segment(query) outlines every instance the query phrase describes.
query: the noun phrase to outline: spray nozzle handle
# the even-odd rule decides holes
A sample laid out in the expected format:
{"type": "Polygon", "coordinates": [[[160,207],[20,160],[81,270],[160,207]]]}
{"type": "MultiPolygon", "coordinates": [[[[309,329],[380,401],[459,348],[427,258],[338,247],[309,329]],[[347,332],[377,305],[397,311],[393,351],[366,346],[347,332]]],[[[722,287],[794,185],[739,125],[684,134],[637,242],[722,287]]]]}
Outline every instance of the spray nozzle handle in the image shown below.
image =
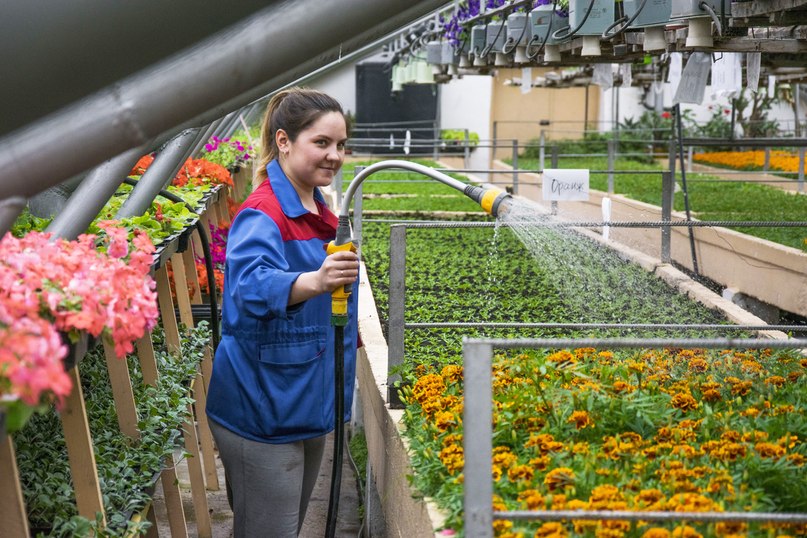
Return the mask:
{"type": "MultiPolygon", "coordinates": [[[[347,320],[347,304],[349,296],[352,292],[352,284],[348,284],[339,287],[332,291],[332,324],[341,326],[346,324],[347,320]]],[[[342,251],[347,251],[356,252],[357,249],[355,241],[350,240],[342,244],[337,244],[334,240],[328,244],[326,250],[327,255],[342,251]]]]}

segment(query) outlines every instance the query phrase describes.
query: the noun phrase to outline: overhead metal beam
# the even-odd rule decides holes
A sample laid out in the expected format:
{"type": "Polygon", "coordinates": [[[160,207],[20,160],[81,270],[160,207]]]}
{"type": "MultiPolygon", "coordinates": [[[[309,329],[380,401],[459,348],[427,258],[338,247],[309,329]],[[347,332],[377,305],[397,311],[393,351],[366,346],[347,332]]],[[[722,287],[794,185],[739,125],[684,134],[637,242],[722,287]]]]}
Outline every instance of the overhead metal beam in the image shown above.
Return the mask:
{"type": "Polygon", "coordinates": [[[0,184],[0,199],[15,195],[29,196],[134,147],[142,145],[154,137],[196,118],[194,125],[204,124],[250,103],[272,89],[299,78],[429,13],[444,4],[446,0],[423,0],[414,3],[397,0],[331,0],[287,0],[275,3],[245,20],[188,50],[163,61],[54,114],[0,138],[0,167],[6,177],[0,184]],[[42,147],[48,148],[48,159],[37,158],[42,147]]]}
{"type": "Polygon", "coordinates": [[[107,0],[73,0],[65,2],[6,0],[0,9],[0,63],[3,83],[0,87],[0,136],[10,132],[91,94],[184,49],[265,8],[270,2],[266,0],[239,0],[235,2],[216,0],[138,0],[134,2],[111,2],[107,0]]]}

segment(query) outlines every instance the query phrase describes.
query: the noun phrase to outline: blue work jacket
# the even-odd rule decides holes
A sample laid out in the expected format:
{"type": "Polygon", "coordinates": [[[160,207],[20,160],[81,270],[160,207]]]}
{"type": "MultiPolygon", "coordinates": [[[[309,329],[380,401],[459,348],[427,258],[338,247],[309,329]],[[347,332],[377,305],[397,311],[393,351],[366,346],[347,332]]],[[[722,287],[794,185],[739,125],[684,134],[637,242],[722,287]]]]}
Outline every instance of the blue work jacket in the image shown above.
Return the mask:
{"type": "MultiPolygon", "coordinates": [[[[323,435],[334,429],[334,328],[331,324],[331,295],[326,293],[288,307],[288,300],[292,285],[302,272],[316,271],[326,258],[326,244],[335,237],[337,218],[327,207],[319,190],[314,195],[321,215],[308,212],[276,160],[267,165],[268,178],[244,202],[232,223],[227,242],[222,309],[222,337],[215,356],[206,409],[210,419],[241,436],[258,442],[286,443],[323,435]]],[[[357,339],[357,288],[354,284],[348,307],[349,319],[344,331],[345,421],[349,420],[354,386],[357,339]]]]}

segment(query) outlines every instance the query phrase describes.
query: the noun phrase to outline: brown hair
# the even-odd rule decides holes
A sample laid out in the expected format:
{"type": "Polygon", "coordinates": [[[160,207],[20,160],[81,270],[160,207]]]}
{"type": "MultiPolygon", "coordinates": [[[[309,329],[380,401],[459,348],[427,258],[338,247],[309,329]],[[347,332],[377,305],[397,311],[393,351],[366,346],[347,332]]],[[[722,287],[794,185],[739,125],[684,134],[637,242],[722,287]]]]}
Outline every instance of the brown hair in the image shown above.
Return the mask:
{"type": "Polygon", "coordinates": [[[337,112],[343,116],[347,125],[347,119],[339,102],[332,97],[320,91],[304,88],[294,87],[276,93],[270,100],[263,118],[261,130],[261,148],[254,175],[253,184],[255,188],[267,178],[266,166],[279,155],[275,139],[276,132],[279,128],[285,131],[291,141],[295,141],[300,133],[311,125],[323,115],[329,112],[337,112]]]}

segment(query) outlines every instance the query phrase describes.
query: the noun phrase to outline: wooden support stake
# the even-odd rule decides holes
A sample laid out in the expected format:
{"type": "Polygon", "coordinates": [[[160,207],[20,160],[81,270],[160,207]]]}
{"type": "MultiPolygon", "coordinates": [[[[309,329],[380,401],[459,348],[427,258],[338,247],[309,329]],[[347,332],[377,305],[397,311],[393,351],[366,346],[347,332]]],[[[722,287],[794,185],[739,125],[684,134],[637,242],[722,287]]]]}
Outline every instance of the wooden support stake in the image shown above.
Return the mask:
{"type": "Polygon", "coordinates": [[[96,520],[96,513],[101,513],[104,527],[106,523],[105,514],[100,488],[95,459],[78,368],[74,366],[68,373],[74,388],[66,399],[64,407],[60,414],[75,492],[78,514],[92,521],[96,520]]]}
{"type": "Polygon", "coordinates": [[[166,346],[169,352],[178,354],[181,352],[179,331],[178,329],[170,287],[169,279],[166,267],[162,266],[156,271],[155,278],[157,285],[159,307],[165,335],[166,346]]]}
{"type": "Polygon", "coordinates": [[[30,536],[26,511],[19,480],[19,475],[13,442],[10,435],[6,435],[4,440],[0,440],[0,522],[2,522],[3,532],[11,536],[25,537],[30,536]]]}
{"type": "MultiPolygon", "coordinates": [[[[193,249],[189,248],[182,253],[185,269],[186,280],[188,284],[189,288],[193,290],[193,295],[191,298],[191,304],[202,304],[202,299],[197,270],[196,269],[196,261],[193,253],[193,249]]],[[[198,237],[198,232],[194,231],[191,237],[198,237]]]]}
{"type": "Polygon", "coordinates": [[[189,419],[184,425],[183,430],[185,442],[185,448],[190,454],[186,459],[188,468],[197,527],[197,537],[202,538],[212,538],[212,533],[204,480],[196,431],[193,419],[193,408],[189,404],[188,409],[189,419]]]}
{"type": "MultiPolygon", "coordinates": [[[[194,255],[196,257],[203,257],[204,253],[201,241],[199,235],[198,229],[195,228],[191,234],[191,238],[194,255]]],[[[204,225],[204,223],[201,224],[204,225]]]]}
{"type": "Polygon", "coordinates": [[[166,467],[161,474],[161,481],[169,523],[172,538],[188,538],[188,534],[186,520],[176,470],[176,464],[173,454],[167,457],[166,467]]]}
{"type": "Polygon", "coordinates": [[[159,538],[159,534],[158,525],[154,508],[153,503],[150,503],[146,514],[147,521],[152,524],[146,532],[146,538],[159,538]]]}
{"type": "Polygon", "coordinates": [[[156,386],[159,376],[159,372],[154,352],[153,343],[151,338],[151,334],[146,334],[137,341],[136,346],[137,353],[139,360],[144,384],[151,386],[156,386]]]}
{"type": "Polygon", "coordinates": [[[201,373],[199,373],[196,379],[194,397],[194,407],[196,415],[197,426],[201,452],[204,468],[206,489],[210,491],[219,491],[219,485],[215,457],[214,442],[206,414],[206,394],[205,383],[201,373]]]}
{"type": "Polygon", "coordinates": [[[231,223],[229,215],[228,196],[228,190],[223,190],[220,198],[217,204],[219,206],[220,222],[221,222],[227,225],[231,223]]]}
{"type": "Polygon", "coordinates": [[[103,344],[108,371],[120,429],[123,434],[132,439],[140,439],[140,433],[137,426],[139,421],[132,386],[130,375],[126,358],[121,359],[116,356],[114,346],[103,339],[103,344]]]}
{"type": "Polygon", "coordinates": [[[180,321],[188,328],[194,327],[191,304],[189,296],[184,259],[181,254],[173,254],[171,257],[171,262],[176,294],[176,298],[180,315],[180,321]]]}
{"type": "Polygon", "coordinates": [[[205,349],[204,354],[201,365],[201,369],[205,388],[205,392],[207,392],[209,388],[209,384],[212,376],[213,363],[212,354],[212,349],[209,345],[205,349]]]}

